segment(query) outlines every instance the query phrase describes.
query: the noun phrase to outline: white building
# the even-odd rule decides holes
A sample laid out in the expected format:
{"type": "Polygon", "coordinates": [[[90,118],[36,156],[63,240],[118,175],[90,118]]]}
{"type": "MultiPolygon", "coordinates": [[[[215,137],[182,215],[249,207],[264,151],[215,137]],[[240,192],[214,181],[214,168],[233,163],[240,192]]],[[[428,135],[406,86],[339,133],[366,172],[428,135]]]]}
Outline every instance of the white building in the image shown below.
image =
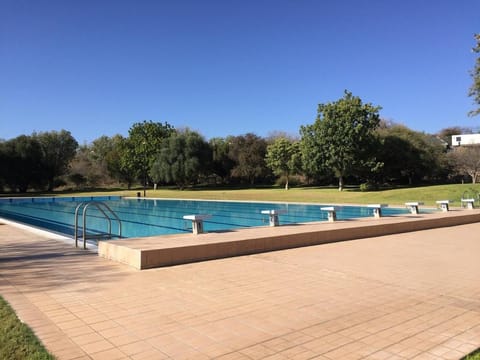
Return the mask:
{"type": "Polygon", "coordinates": [[[471,145],[480,144],[480,134],[464,134],[462,135],[452,135],[452,146],[456,146],[471,145]]]}

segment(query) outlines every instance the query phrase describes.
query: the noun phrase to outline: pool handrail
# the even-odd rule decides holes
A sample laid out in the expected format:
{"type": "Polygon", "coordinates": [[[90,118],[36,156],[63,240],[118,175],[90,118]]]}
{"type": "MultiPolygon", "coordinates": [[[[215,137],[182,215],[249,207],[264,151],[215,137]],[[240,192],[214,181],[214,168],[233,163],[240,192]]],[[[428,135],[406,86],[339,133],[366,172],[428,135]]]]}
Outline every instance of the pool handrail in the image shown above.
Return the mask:
{"type": "Polygon", "coordinates": [[[108,232],[110,239],[112,236],[111,216],[117,221],[118,225],[119,232],[118,237],[122,237],[122,226],[121,221],[117,214],[105,203],[101,201],[84,201],[77,205],[75,212],[74,233],[75,243],[75,247],[78,247],[78,217],[80,209],[82,209],[82,226],[83,248],[87,250],[86,243],[87,237],[86,227],[86,223],[87,211],[90,205],[92,205],[103,214],[104,218],[108,221],[108,232]]]}

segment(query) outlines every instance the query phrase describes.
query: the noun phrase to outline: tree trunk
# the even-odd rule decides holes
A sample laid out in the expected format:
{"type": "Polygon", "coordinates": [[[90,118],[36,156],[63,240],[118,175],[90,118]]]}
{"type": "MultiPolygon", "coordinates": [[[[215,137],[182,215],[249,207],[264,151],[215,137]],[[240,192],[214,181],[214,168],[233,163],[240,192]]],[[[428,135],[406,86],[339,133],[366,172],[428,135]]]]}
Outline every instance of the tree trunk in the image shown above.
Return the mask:
{"type": "Polygon", "coordinates": [[[157,183],[154,183],[154,190],[157,190],[157,183]]]}
{"type": "Polygon", "coordinates": [[[286,177],[285,190],[289,190],[289,181],[288,174],[286,177]]]}
{"type": "Polygon", "coordinates": [[[344,180],[342,175],[340,175],[339,178],[339,187],[338,189],[339,191],[343,191],[344,187],[344,180]]]}

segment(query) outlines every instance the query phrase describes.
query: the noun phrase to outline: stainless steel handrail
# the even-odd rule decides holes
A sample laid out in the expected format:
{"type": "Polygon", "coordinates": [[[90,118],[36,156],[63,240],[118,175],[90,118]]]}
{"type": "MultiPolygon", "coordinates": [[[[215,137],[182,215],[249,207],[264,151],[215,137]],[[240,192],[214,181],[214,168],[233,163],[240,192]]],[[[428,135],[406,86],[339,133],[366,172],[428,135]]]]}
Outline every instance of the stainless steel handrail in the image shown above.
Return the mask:
{"type": "Polygon", "coordinates": [[[92,201],[88,202],[82,202],[78,204],[75,210],[74,234],[75,242],[75,247],[78,247],[78,218],[80,210],[81,208],[82,212],[82,222],[83,248],[86,249],[86,245],[87,235],[86,228],[87,210],[91,205],[101,212],[106,220],[108,220],[108,234],[111,239],[112,235],[112,218],[117,221],[119,230],[118,237],[122,237],[122,224],[120,219],[116,213],[106,204],[104,202],[96,201],[92,201]]]}

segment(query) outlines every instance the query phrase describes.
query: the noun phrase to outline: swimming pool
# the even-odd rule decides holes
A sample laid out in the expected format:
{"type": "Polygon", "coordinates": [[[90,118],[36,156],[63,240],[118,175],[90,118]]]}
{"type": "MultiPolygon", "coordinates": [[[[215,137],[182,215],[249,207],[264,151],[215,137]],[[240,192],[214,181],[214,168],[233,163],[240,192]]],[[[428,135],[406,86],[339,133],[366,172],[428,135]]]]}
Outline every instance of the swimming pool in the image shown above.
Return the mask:
{"type": "MultiPolygon", "coordinates": [[[[105,197],[69,197],[27,198],[8,198],[0,199],[0,217],[69,236],[74,237],[75,209],[81,202],[98,201],[104,202],[119,216],[122,226],[122,236],[127,238],[160,235],[187,233],[191,232],[191,221],[182,219],[184,215],[197,214],[209,214],[213,216],[204,222],[204,231],[226,231],[236,229],[268,225],[268,216],[261,213],[262,210],[280,210],[285,213],[279,216],[280,224],[294,224],[327,220],[327,214],[319,209],[326,205],[310,204],[225,201],[182,200],[158,199],[129,199],[113,196],[105,197]]],[[[337,219],[342,220],[372,216],[372,209],[364,206],[337,206],[337,219]]],[[[88,212],[86,227],[89,233],[104,233],[108,225],[105,219],[97,208],[92,207],[88,212]]],[[[384,216],[404,214],[408,213],[407,209],[386,207],[382,212],[384,216]]],[[[118,234],[117,225],[113,220],[112,225],[112,234],[118,234]]]]}

